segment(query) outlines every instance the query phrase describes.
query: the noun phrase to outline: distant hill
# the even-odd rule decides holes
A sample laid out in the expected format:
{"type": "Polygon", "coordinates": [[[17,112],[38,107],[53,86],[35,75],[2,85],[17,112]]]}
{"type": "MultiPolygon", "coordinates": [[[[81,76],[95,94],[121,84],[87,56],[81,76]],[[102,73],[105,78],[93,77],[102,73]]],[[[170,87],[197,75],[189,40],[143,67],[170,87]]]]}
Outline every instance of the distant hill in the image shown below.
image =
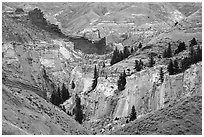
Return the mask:
{"type": "Polygon", "coordinates": [[[27,10],[34,9],[32,8],[38,7],[43,10],[44,13],[50,17],[54,17],[61,25],[64,33],[70,34],[74,33],[76,34],[86,28],[95,25],[99,24],[104,21],[124,22],[133,22],[136,26],[140,25],[154,21],[174,21],[174,18],[171,18],[171,15],[176,11],[180,12],[184,17],[187,17],[194,13],[201,8],[200,3],[129,3],[131,2],[123,3],[93,3],[95,2],[89,3],[40,3],[34,2],[36,3],[5,3],[3,7],[9,7],[14,8],[21,7],[27,10]]]}

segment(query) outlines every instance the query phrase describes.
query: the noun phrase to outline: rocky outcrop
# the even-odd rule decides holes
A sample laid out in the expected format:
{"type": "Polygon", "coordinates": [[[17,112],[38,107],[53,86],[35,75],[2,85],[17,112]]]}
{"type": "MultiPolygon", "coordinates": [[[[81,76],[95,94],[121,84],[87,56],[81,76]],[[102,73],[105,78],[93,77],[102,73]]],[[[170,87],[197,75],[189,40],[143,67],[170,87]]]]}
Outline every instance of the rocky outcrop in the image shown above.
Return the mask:
{"type": "Polygon", "coordinates": [[[202,63],[197,64],[193,65],[189,69],[182,73],[175,75],[169,75],[165,72],[163,84],[159,79],[159,68],[163,66],[157,66],[153,68],[143,70],[130,76],[126,78],[127,82],[126,87],[121,93],[117,94],[117,77],[105,79],[106,78],[99,78],[99,80],[96,89],[90,93],[89,97],[85,103],[87,107],[92,107],[92,117],[96,118],[101,118],[106,116],[110,116],[114,118],[119,117],[117,118],[124,117],[128,117],[131,111],[132,106],[135,105],[138,117],[140,117],[145,114],[153,111],[157,110],[166,106],[174,100],[178,100],[183,97],[199,92],[201,92],[202,75],[202,63]]]}
{"type": "Polygon", "coordinates": [[[176,75],[168,76],[170,75],[166,74],[165,77],[163,84],[159,79],[159,66],[158,68],[154,68],[154,70],[147,70],[129,77],[127,79],[126,89],[123,91],[120,98],[122,98],[118,103],[116,108],[115,110],[114,117],[123,117],[128,116],[131,110],[132,106],[132,105],[136,106],[137,114],[140,115],[144,115],[144,114],[164,107],[170,103],[174,100],[178,100],[182,97],[190,95],[196,92],[201,92],[202,75],[202,65],[203,64],[199,63],[195,65],[194,65],[189,69],[183,73],[176,75]]]}
{"type": "Polygon", "coordinates": [[[2,53],[3,57],[3,73],[11,80],[20,80],[24,83],[30,83],[30,85],[36,86],[40,88],[44,92],[49,93],[46,98],[50,98],[50,95],[57,86],[61,86],[63,82],[68,88],[70,81],[70,75],[72,67],[74,67],[76,61],[81,61],[83,58],[75,51],[71,50],[73,47],[72,43],[68,42],[64,42],[63,40],[53,40],[53,42],[51,43],[41,41],[40,43],[36,44],[32,44],[8,43],[3,43],[2,47],[3,47],[2,53]],[[47,79],[42,76],[46,73],[47,79]],[[53,86],[54,83],[54,88],[53,86]]]}

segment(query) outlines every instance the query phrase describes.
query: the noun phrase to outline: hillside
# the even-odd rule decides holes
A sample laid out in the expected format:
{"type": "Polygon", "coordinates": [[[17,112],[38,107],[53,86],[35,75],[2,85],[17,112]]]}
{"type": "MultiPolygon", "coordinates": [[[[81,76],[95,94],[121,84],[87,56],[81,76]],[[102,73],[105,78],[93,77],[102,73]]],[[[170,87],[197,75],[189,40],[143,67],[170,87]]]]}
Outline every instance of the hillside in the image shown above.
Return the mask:
{"type": "Polygon", "coordinates": [[[2,86],[2,100],[3,98],[2,106],[3,104],[2,111],[3,109],[2,118],[2,134],[5,135],[31,134],[40,135],[49,135],[49,134],[53,135],[57,135],[72,134],[78,135],[79,134],[90,134],[87,130],[82,127],[74,120],[61,110],[39,96],[34,93],[36,92],[29,88],[24,87],[19,85],[17,86],[10,83],[10,84],[6,82],[2,86]]]}
{"type": "Polygon", "coordinates": [[[185,3],[147,2],[143,3],[131,2],[78,2],[49,3],[29,2],[3,2],[2,7],[2,111],[3,134],[13,134],[78,135],[95,134],[99,135],[118,134],[130,135],[135,134],[192,134],[201,134],[202,128],[202,48],[202,8],[201,3],[185,3]]]}
{"type": "Polygon", "coordinates": [[[165,108],[158,110],[138,119],[113,133],[111,134],[124,135],[165,135],[201,135],[202,133],[202,117],[201,119],[202,111],[202,96],[200,95],[193,95],[195,96],[190,96],[186,98],[181,99],[180,101],[176,101],[165,108]]]}

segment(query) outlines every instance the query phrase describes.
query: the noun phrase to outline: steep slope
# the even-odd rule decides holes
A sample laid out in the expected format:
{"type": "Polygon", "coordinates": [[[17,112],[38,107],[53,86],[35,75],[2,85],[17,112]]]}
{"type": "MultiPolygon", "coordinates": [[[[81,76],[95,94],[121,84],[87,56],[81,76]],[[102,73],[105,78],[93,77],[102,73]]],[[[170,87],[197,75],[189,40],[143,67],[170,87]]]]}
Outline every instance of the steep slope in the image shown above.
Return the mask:
{"type": "Polygon", "coordinates": [[[178,134],[187,135],[201,135],[202,133],[202,98],[201,93],[197,95],[189,96],[178,101],[176,101],[165,108],[159,110],[151,113],[130,123],[124,127],[112,133],[112,134],[123,135],[133,135],[137,134],[140,135],[153,135],[157,134],[159,135],[163,134],[172,135],[180,135],[178,134]]]}
{"type": "Polygon", "coordinates": [[[59,87],[63,83],[69,83],[69,70],[79,61],[81,62],[83,59],[82,55],[75,51],[74,50],[74,45],[69,41],[66,42],[60,37],[58,35],[43,29],[31,23],[28,18],[27,13],[17,14],[14,12],[3,12],[3,25],[2,23],[3,30],[2,57],[2,70],[3,76],[2,80],[3,86],[2,92],[3,98],[3,119],[2,123],[3,127],[3,134],[77,134],[89,134],[89,132],[85,129],[72,118],[50,102],[50,97],[59,83],[59,87]]]}
{"type": "MultiPolygon", "coordinates": [[[[202,75],[202,67],[201,63],[197,63],[199,64],[194,65],[189,69],[183,73],[177,75],[169,76],[165,67],[160,65],[153,68],[144,70],[138,73],[135,73],[129,76],[127,76],[126,81],[127,81],[125,90],[124,90],[117,96],[117,83],[118,77],[116,76],[108,77],[107,79],[101,76],[98,80],[98,83],[95,91],[90,93],[88,99],[83,103],[87,105],[87,109],[91,108],[93,111],[92,117],[98,119],[109,116],[115,118],[124,118],[129,116],[131,109],[133,105],[136,107],[137,115],[143,116],[145,114],[158,109],[162,108],[166,106],[170,103],[175,100],[179,100],[183,96],[187,96],[196,92],[201,92],[202,75]],[[160,67],[164,68],[164,81],[162,84],[159,78],[159,71],[160,67]],[[194,88],[198,90],[194,91],[194,88]],[[115,105],[111,104],[114,103],[115,105]]],[[[120,70],[117,71],[121,72],[120,70]]]]}
{"type": "Polygon", "coordinates": [[[3,98],[2,105],[2,133],[11,135],[11,134],[15,135],[22,134],[38,134],[36,135],[43,134],[50,135],[57,134],[76,134],[74,135],[83,134],[89,134],[89,132],[80,125],[74,120],[61,110],[57,107],[53,105],[49,102],[37,95],[30,89],[23,87],[19,87],[12,84],[8,85],[8,83],[5,84],[7,85],[2,84],[2,100],[3,98]]]}

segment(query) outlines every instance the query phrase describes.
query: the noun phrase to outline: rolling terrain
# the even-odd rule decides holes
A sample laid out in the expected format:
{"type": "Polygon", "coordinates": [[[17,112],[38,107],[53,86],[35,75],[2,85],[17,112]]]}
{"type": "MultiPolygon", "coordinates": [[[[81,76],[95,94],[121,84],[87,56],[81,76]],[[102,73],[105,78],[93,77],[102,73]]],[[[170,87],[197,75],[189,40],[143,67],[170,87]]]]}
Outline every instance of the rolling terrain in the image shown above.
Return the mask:
{"type": "Polygon", "coordinates": [[[195,51],[197,55],[198,48],[202,48],[202,3],[158,3],[102,2],[69,2],[65,3],[61,2],[57,3],[21,2],[4,2],[2,5],[2,134],[16,134],[75,135],[85,135],[89,134],[106,135],[131,135],[135,134],[146,135],[164,135],[168,134],[175,135],[182,134],[189,135],[202,134],[202,57],[196,62],[187,60],[191,63],[184,69],[183,60],[191,57],[195,51]],[[110,65],[114,53],[117,47],[119,53],[124,53],[125,46],[130,52],[127,57],[119,56],[123,59],[110,65]],[[171,75],[169,71],[169,64],[170,60],[178,62],[178,72],[171,75]],[[122,73],[126,73],[124,89],[120,91],[118,82],[122,73]],[[143,66],[140,71],[136,70],[135,60],[142,60],[143,66]],[[171,45],[172,57],[164,57],[164,50],[168,49],[171,45]],[[81,125],[77,118],[79,111],[77,106],[81,106],[82,118],[81,125]],[[130,121],[133,106],[135,107],[136,117],[135,121],[130,121]],[[178,53],[175,52],[183,41],[186,48],[178,53]],[[65,94],[62,94],[65,88],[69,94],[68,98],[64,99],[65,94]],[[22,8],[23,12],[19,13],[15,11],[18,8],[22,8]],[[150,57],[153,57],[154,63],[150,66],[150,57]],[[161,80],[161,67],[163,70],[163,80],[161,80]],[[196,44],[192,45],[192,39],[195,38],[196,44]],[[57,97],[61,99],[60,103],[56,103],[57,97]],[[76,100],[80,98],[80,102],[76,100]]]}

